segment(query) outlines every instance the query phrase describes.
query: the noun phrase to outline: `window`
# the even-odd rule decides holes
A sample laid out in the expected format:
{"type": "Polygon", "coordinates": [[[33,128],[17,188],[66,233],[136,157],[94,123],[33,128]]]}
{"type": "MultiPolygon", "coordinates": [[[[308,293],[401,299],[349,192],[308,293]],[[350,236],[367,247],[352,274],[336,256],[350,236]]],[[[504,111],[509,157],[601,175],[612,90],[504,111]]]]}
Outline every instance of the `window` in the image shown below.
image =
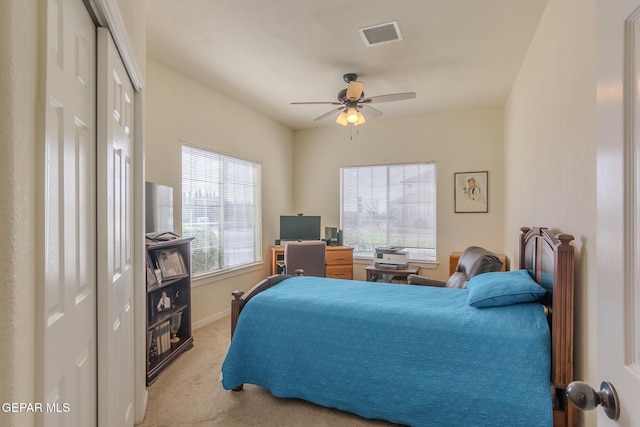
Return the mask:
{"type": "Polygon", "coordinates": [[[195,237],[191,244],[192,266],[192,274],[201,275],[251,264],[261,260],[261,169],[259,164],[187,145],[182,146],[182,233],[184,237],[195,237]]]}
{"type": "Polygon", "coordinates": [[[436,208],[435,163],[419,164],[389,165],[355,167],[346,167],[341,169],[342,192],[341,197],[341,222],[344,244],[354,247],[354,256],[373,257],[376,247],[390,246],[407,251],[413,261],[435,261],[436,235],[436,208]]]}

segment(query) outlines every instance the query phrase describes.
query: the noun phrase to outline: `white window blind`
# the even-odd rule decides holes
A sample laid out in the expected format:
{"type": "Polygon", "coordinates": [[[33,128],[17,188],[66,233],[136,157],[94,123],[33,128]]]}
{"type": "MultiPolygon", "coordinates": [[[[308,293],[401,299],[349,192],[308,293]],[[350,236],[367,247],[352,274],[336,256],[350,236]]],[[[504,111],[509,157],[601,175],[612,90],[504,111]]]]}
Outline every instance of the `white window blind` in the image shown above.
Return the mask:
{"type": "Polygon", "coordinates": [[[425,164],[412,164],[347,167],[341,169],[342,192],[341,197],[341,222],[344,244],[354,247],[354,256],[373,257],[376,247],[388,246],[407,251],[413,261],[436,261],[436,202],[435,163],[425,164]]]}
{"type": "Polygon", "coordinates": [[[192,257],[192,274],[200,275],[250,264],[261,260],[261,169],[258,163],[183,144],[182,149],[182,233],[184,237],[194,237],[191,247],[192,257]]]}

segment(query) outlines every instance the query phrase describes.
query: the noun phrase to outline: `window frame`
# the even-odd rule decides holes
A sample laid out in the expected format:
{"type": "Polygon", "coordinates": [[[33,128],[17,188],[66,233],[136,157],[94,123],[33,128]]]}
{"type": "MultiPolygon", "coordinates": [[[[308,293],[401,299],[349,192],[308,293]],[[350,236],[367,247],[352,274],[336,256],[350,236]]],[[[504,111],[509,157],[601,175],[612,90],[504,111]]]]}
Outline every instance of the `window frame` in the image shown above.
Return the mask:
{"type": "MultiPolygon", "coordinates": [[[[354,258],[367,259],[374,259],[375,247],[388,246],[409,252],[410,262],[436,263],[437,233],[437,181],[437,167],[435,161],[424,162],[368,165],[344,166],[340,168],[340,223],[343,234],[344,245],[354,246],[354,258]],[[358,197],[360,189],[356,189],[356,206],[354,214],[354,202],[352,198],[347,202],[346,197],[352,197],[354,190],[348,190],[346,180],[350,179],[345,173],[357,171],[371,171],[375,169],[385,169],[385,197],[383,210],[385,218],[384,222],[379,220],[386,232],[386,239],[382,242],[372,238],[361,248],[357,238],[353,238],[350,234],[352,227],[348,223],[348,216],[359,215],[365,207],[359,205],[365,201],[358,197]],[[407,167],[423,167],[428,178],[417,184],[428,186],[419,190],[424,192],[425,199],[416,203],[392,203],[393,194],[390,188],[390,170],[394,168],[402,168],[405,172],[407,167]],[[402,228],[404,232],[400,235],[405,236],[404,229],[409,228],[403,223],[411,218],[404,214],[410,211],[418,212],[421,208],[419,204],[423,204],[422,209],[426,209],[425,224],[430,224],[423,229],[428,236],[421,237],[423,244],[419,245],[401,244],[393,244],[395,238],[389,238],[390,223],[393,219],[392,211],[400,206],[405,206],[401,214],[403,225],[395,229],[402,228]],[[351,204],[345,209],[345,203],[351,204]],[[345,195],[348,191],[352,195],[345,195]],[[430,245],[424,243],[429,240],[430,245]]],[[[401,197],[408,194],[404,183],[401,197]]],[[[371,183],[366,184],[373,188],[373,178],[370,176],[371,183]]],[[[414,217],[416,221],[421,221],[420,215],[414,217]]],[[[376,204],[380,208],[381,204],[379,200],[376,204]]],[[[360,178],[356,178],[359,187],[360,178]]],[[[411,179],[405,176],[404,181],[411,179]]],[[[373,222],[373,218],[368,220],[373,222]]],[[[369,209],[377,209],[373,207],[369,209]]]]}
{"type": "Polygon", "coordinates": [[[212,276],[222,275],[262,264],[262,167],[261,162],[232,155],[208,147],[204,147],[182,141],[181,149],[181,224],[183,237],[195,237],[191,244],[192,268],[192,276],[195,281],[212,276]],[[212,222],[219,221],[219,224],[206,228],[207,232],[216,230],[217,234],[216,252],[203,252],[205,258],[212,257],[215,261],[214,268],[198,271],[194,267],[194,252],[200,249],[198,237],[185,230],[198,224],[191,219],[186,223],[187,217],[194,218],[194,211],[186,212],[187,207],[186,196],[187,189],[193,192],[195,187],[191,181],[189,186],[185,187],[185,179],[195,180],[193,171],[185,172],[185,153],[186,149],[192,154],[199,152],[210,161],[220,163],[213,169],[217,172],[215,177],[206,181],[213,186],[208,188],[213,194],[217,194],[217,200],[214,204],[206,206],[213,209],[205,212],[213,214],[215,218],[212,222]],[[244,185],[252,188],[247,190],[253,197],[253,204],[243,204],[245,210],[249,207],[252,212],[252,216],[246,224],[252,224],[249,228],[252,233],[250,239],[251,245],[242,245],[238,248],[247,256],[252,250],[252,255],[245,261],[236,262],[229,260],[230,252],[229,236],[234,227],[227,227],[229,219],[224,217],[231,211],[235,212],[236,205],[229,203],[225,196],[228,189],[235,184],[225,181],[225,161],[243,168],[251,167],[253,180],[249,182],[234,182],[240,189],[244,185]]]}

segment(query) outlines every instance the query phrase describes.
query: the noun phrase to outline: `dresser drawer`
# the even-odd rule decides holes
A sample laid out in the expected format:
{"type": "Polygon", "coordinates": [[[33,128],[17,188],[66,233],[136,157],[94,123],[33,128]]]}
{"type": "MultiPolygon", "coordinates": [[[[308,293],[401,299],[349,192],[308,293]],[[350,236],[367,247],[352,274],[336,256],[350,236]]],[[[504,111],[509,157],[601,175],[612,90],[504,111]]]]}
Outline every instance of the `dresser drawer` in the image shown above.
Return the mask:
{"type": "Polygon", "coordinates": [[[353,262],[353,249],[338,249],[336,250],[328,249],[326,253],[326,262],[327,266],[338,265],[348,265],[352,266],[353,262]]]}
{"type": "Polygon", "coordinates": [[[327,265],[326,270],[326,277],[330,278],[347,279],[353,279],[353,265],[337,265],[333,266],[327,265]]]}

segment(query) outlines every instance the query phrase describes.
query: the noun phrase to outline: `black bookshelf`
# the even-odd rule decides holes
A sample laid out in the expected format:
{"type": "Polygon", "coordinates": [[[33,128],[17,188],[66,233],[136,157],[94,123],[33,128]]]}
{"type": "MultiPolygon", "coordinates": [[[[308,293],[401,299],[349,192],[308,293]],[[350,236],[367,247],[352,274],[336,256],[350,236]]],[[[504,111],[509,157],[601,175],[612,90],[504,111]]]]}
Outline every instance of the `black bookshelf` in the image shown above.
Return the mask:
{"type": "Polygon", "coordinates": [[[172,362],[183,352],[192,348],[194,344],[192,333],[191,302],[191,265],[190,246],[193,238],[175,238],[168,240],[151,240],[146,243],[147,275],[146,287],[147,296],[147,385],[152,384],[167,365],[172,362]]]}

